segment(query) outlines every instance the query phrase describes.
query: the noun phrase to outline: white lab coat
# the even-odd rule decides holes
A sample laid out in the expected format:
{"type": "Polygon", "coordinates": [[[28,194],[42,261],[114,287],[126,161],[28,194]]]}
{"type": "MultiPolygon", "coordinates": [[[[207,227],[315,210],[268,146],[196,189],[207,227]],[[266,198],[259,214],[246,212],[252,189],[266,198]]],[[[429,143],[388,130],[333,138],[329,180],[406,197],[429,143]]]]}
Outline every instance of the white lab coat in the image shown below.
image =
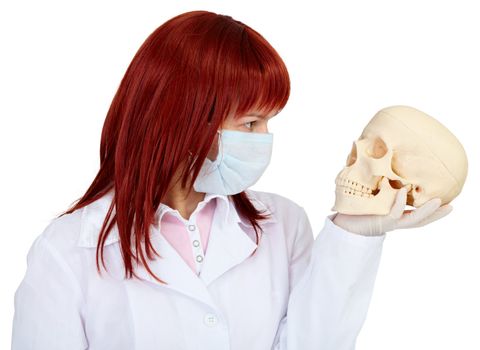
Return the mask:
{"type": "Polygon", "coordinates": [[[28,253],[26,273],[14,296],[15,313],[13,319],[12,350],[163,350],[268,350],[352,350],[367,313],[385,235],[368,237],[346,231],[332,222],[334,214],[326,216],[324,225],[315,240],[306,211],[293,201],[277,194],[246,190],[257,208],[270,210],[273,214],[271,219],[263,223],[264,233],[257,248],[253,229],[244,223],[233,208],[233,201],[218,201],[214,216],[207,250],[200,275],[195,274],[153,224],[152,243],[163,258],[150,262],[150,268],[169,285],[162,284],[150,277],[144,267],[137,265],[137,274],[143,279],[125,279],[116,225],[109,236],[105,248],[105,261],[109,272],[102,271],[102,278],[97,274],[95,262],[96,245],[99,231],[112,197],[106,195],[85,207],[53,220],[35,240],[28,253]]]}

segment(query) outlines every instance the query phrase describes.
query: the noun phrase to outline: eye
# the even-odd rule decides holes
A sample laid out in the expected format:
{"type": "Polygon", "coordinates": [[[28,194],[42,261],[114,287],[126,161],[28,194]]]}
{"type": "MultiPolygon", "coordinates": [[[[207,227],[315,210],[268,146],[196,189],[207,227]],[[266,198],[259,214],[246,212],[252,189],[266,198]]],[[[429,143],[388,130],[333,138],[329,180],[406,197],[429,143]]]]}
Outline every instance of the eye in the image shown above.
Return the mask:
{"type": "Polygon", "coordinates": [[[243,124],[248,128],[251,129],[252,125],[255,121],[250,121],[243,124]]]}

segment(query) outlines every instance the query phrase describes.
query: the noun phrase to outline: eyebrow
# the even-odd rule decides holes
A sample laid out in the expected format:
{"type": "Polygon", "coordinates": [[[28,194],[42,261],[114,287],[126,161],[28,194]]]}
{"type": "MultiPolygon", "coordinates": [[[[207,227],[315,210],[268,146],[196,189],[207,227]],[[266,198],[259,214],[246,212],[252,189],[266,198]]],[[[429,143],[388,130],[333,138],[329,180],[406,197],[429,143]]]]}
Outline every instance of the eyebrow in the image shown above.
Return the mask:
{"type": "MultiPolygon", "coordinates": [[[[261,118],[266,119],[266,116],[264,115],[259,114],[255,113],[250,113],[247,115],[251,115],[256,116],[261,118]]],[[[277,112],[277,113],[271,116],[272,117],[273,117],[279,114],[281,112],[277,112]]]]}

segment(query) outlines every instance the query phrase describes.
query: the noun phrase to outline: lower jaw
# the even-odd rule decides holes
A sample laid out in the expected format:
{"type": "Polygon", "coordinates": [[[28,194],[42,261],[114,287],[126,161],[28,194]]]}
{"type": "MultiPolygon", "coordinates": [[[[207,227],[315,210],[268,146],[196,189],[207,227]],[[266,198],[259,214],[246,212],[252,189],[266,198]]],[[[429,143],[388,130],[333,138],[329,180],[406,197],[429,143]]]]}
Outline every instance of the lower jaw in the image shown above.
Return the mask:
{"type": "Polygon", "coordinates": [[[339,213],[354,215],[366,215],[370,214],[375,215],[385,215],[389,214],[392,205],[395,199],[398,190],[390,188],[387,183],[388,179],[384,178],[380,187],[381,189],[376,195],[370,194],[357,194],[351,189],[345,193],[345,187],[341,186],[336,186],[335,195],[336,195],[335,204],[331,210],[341,212],[339,213]]]}

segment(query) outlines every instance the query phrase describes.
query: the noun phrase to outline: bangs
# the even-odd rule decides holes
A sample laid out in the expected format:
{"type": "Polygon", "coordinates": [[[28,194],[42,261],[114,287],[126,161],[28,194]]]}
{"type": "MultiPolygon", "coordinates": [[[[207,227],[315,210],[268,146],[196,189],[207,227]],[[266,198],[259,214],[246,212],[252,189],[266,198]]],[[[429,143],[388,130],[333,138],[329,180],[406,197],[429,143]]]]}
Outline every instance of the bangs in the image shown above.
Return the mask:
{"type": "Polygon", "coordinates": [[[251,111],[256,110],[268,113],[283,109],[288,100],[290,92],[290,78],[286,67],[282,59],[273,47],[259,34],[247,26],[243,32],[242,39],[243,43],[240,46],[240,53],[236,53],[238,63],[229,68],[233,74],[229,81],[231,85],[232,90],[235,91],[234,117],[237,118],[251,111]]]}

